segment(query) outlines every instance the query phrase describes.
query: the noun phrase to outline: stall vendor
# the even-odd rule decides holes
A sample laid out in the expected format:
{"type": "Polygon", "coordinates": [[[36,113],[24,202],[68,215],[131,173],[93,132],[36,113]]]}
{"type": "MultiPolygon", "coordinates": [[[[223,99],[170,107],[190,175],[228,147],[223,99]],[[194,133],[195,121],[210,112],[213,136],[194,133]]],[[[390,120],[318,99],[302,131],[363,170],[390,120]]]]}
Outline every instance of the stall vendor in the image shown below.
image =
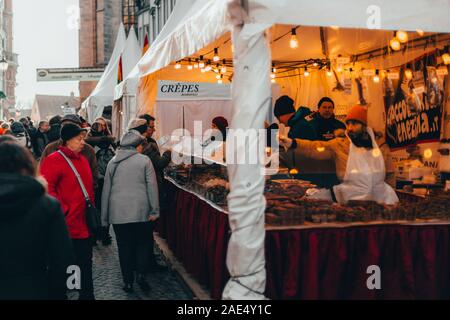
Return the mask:
{"type": "Polygon", "coordinates": [[[357,105],[350,110],[346,118],[346,129],[345,136],[339,136],[335,139],[328,141],[311,141],[303,139],[292,139],[288,137],[280,136],[280,144],[287,148],[297,149],[303,155],[310,158],[320,160],[333,159],[336,165],[337,175],[342,183],[330,189],[330,198],[342,204],[346,204],[350,200],[371,200],[389,205],[398,203],[399,199],[391,186],[395,186],[394,169],[387,144],[378,145],[372,128],[367,126],[367,108],[357,105]]]}
{"type": "MultiPolygon", "coordinates": [[[[286,153],[280,152],[280,164],[290,169],[295,168],[299,173],[296,178],[309,181],[321,187],[331,188],[333,186],[340,183],[336,175],[336,170],[334,161],[330,160],[318,160],[313,163],[307,158],[300,154],[295,150],[288,150],[286,153]]],[[[322,140],[313,124],[314,114],[308,107],[301,107],[296,111],[294,107],[294,102],[289,96],[282,96],[275,102],[274,113],[278,121],[289,128],[288,137],[292,139],[302,139],[314,141],[317,140],[322,140]]]]}
{"type": "Polygon", "coordinates": [[[228,123],[227,119],[222,116],[217,116],[219,117],[215,117],[212,121],[211,128],[220,131],[222,137],[215,135],[215,140],[222,141],[226,141],[227,133],[228,123]]]}
{"type": "Polygon", "coordinates": [[[332,99],[328,97],[323,97],[318,104],[318,111],[311,116],[307,118],[310,124],[315,130],[318,135],[318,139],[316,140],[328,141],[335,138],[335,132],[340,129],[345,130],[346,127],[345,124],[335,118],[334,110],[335,108],[334,103],[332,99]]]}

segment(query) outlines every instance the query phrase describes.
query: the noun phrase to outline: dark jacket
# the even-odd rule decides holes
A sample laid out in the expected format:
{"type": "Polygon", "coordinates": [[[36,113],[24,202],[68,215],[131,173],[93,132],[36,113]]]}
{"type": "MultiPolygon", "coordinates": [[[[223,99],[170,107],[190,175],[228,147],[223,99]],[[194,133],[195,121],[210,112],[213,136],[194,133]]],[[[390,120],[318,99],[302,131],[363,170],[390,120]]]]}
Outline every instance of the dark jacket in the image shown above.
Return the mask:
{"type": "MultiPolygon", "coordinates": [[[[98,165],[96,157],[95,151],[89,144],[85,144],[85,145],[81,153],[87,160],[91,169],[92,175],[94,182],[94,186],[96,187],[97,186],[98,178],[98,165]]],[[[61,147],[63,143],[61,139],[58,140],[53,142],[47,145],[41,156],[40,162],[43,163],[42,162],[46,157],[55,152],[61,147]]]]}
{"type": "Polygon", "coordinates": [[[58,124],[51,125],[49,130],[47,133],[48,138],[50,143],[56,141],[60,139],[61,124],[58,123],[58,124]]]}
{"type": "Polygon", "coordinates": [[[329,119],[322,118],[319,113],[315,113],[312,119],[309,123],[315,130],[318,135],[318,140],[324,141],[328,141],[336,137],[334,133],[337,130],[341,129],[345,130],[346,128],[345,124],[338,120],[334,116],[329,119]]]}
{"type": "Polygon", "coordinates": [[[161,192],[163,182],[164,174],[164,169],[167,167],[171,160],[171,156],[170,152],[166,152],[162,155],[160,155],[159,148],[156,141],[151,138],[147,138],[147,142],[144,147],[143,154],[149,157],[152,162],[156,175],[159,187],[161,192]]]}
{"type": "MultiPolygon", "coordinates": [[[[54,152],[43,160],[40,167],[41,173],[48,183],[48,193],[58,199],[64,212],[70,235],[72,239],[86,239],[91,236],[86,223],[86,202],[82,190],[74,173],[67,162],[59,152],[54,152]]],[[[77,154],[65,147],[58,148],[70,159],[77,170],[89,195],[91,202],[95,204],[94,197],[94,190],[92,174],[87,159],[80,154],[77,154]]]]}
{"type": "Polygon", "coordinates": [[[102,133],[96,133],[92,131],[90,131],[87,136],[85,140],[86,142],[94,148],[97,147],[101,149],[106,149],[110,147],[116,148],[115,142],[115,138],[112,136],[103,135],[102,133]]]}
{"type": "Polygon", "coordinates": [[[41,132],[39,129],[36,135],[36,149],[34,150],[35,156],[38,160],[40,158],[45,148],[49,142],[49,139],[47,133],[41,132]]]}
{"type": "Polygon", "coordinates": [[[59,203],[53,198],[45,194],[44,188],[36,179],[19,175],[7,174],[0,174],[0,238],[0,300],[7,299],[13,299],[17,300],[32,299],[65,298],[56,294],[59,293],[64,294],[66,283],[66,268],[74,262],[72,247],[63,215],[59,203]]]}
{"type": "Polygon", "coordinates": [[[318,140],[318,135],[314,127],[310,123],[308,118],[312,113],[310,109],[306,107],[300,107],[293,116],[289,119],[288,124],[290,128],[289,135],[288,133],[289,138],[294,139],[318,140]]]}

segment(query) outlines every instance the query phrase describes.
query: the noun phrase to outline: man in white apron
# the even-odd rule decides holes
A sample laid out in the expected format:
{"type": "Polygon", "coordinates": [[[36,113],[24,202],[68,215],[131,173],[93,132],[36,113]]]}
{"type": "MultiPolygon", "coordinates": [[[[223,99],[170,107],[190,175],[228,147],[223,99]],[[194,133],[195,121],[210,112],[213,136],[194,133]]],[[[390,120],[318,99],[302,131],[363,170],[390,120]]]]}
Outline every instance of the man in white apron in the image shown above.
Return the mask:
{"type": "Polygon", "coordinates": [[[288,148],[295,148],[306,157],[319,160],[334,159],[336,164],[337,176],[342,183],[329,190],[322,190],[317,194],[310,196],[315,198],[332,199],[342,204],[346,204],[350,200],[370,200],[389,205],[396,204],[399,200],[393,188],[385,182],[388,177],[392,179],[394,170],[388,147],[385,145],[378,147],[372,128],[367,126],[367,108],[357,105],[348,112],[346,119],[346,134],[329,141],[311,141],[300,139],[291,139],[280,135],[280,144],[288,148]]]}

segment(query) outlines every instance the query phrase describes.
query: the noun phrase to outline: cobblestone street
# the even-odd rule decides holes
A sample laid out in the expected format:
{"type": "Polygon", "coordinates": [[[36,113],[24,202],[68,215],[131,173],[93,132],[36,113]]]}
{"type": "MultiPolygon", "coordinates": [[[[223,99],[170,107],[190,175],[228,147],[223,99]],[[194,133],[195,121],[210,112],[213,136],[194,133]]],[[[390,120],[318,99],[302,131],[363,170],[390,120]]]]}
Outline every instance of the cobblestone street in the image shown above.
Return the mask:
{"type": "MultiPolygon", "coordinates": [[[[122,289],[123,284],[118,255],[118,250],[114,237],[112,246],[103,246],[100,241],[94,248],[93,267],[93,275],[96,300],[186,300],[193,299],[193,295],[176,273],[169,266],[165,271],[147,274],[147,280],[152,290],[147,294],[141,291],[138,285],[134,284],[134,293],[127,293],[122,289]]],[[[78,294],[73,292],[68,295],[70,300],[77,299],[78,294]]],[[[163,265],[168,265],[162,258],[158,262],[163,265]]]]}

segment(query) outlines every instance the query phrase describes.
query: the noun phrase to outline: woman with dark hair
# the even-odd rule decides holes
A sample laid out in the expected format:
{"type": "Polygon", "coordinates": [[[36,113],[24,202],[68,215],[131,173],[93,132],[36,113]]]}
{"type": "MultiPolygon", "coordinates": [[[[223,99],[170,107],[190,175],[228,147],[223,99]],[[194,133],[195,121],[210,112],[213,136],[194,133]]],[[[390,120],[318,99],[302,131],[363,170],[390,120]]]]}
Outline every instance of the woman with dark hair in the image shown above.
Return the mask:
{"type": "Polygon", "coordinates": [[[212,121],[212,129],[214,129],[219,130],[222,136],[222,139],[217,139],[221,137],[215,137],[216,139],[214,140],[219,140],[226,141],[227,132],[228,122],[225,117],[219,116],[217,117],[215,117],[212,121]]]}
{"type": "Polygon", "coordinates": [[[18,144],[13,137],[4,136],[0,141],[0,239],[1,246],[0,255],[0,300],[9,299],[20,300],[31,299],[35,300],[54,299],[65,299],[66,271],[68,266],[73,263],[72,247],[62,211],[59,203],[53,198],[47,195],[43,183],[39,182],[36,176],[36,163],[30,151],[18,144]]]}

